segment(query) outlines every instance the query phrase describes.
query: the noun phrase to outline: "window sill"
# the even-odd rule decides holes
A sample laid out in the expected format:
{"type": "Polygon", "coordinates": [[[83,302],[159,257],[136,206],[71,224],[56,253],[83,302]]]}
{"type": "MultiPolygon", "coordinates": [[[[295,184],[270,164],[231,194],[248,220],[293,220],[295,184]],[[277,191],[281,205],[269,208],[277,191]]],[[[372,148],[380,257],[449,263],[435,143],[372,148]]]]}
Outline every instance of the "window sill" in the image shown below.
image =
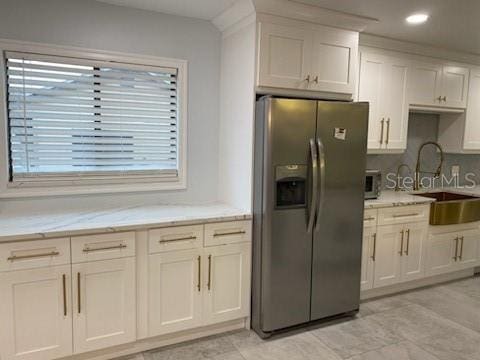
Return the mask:
{"type": "Polygon", "coordinates": [[[30,198],[39,197],[82,195],[104,194],[125,193],[160,191],[177,190],[186,189],[186,181],[178,179],[174,181],[152,182],[135,183],[113,184],[91,185],[63,186],[8,186],[0,191],[0,199],[30,198]]]}

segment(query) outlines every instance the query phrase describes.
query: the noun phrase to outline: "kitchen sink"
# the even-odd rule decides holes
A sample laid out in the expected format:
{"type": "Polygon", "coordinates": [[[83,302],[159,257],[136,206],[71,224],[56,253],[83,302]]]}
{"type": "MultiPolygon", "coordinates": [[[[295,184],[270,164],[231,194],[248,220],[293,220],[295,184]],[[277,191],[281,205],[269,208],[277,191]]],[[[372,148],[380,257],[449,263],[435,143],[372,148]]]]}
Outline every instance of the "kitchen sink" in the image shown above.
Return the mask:
{"type": "Polygon", "coordinates": [[[430,225],[445,225],[466,223],[480,220],[480,197],[476,196],[460,194],[449,192],[428,192],[414,195],[436,199],[431,205],[430,214],[430,225]]]}

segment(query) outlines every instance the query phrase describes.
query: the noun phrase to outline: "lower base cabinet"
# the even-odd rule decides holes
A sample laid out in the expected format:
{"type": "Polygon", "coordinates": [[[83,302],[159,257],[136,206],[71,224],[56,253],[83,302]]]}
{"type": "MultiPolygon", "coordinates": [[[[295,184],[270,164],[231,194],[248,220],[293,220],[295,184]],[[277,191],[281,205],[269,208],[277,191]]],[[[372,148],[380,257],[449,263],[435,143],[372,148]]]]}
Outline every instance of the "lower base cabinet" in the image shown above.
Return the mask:
{"type": "Polygon", "coordinates": [[[205,264],[206,286],[203,299],[203,323],[206,325],[249,316],[250,310],[250,279],[251,257],[251,247],[250,243],[241,243],[222,246],[216,246],[204,249],[207,256],[207,261],[205,264]]]}
{"type": "Polygon", "coordinates": [[[362,291],[385,286],[393,285],[397,283],[415,280],[425,277],[425,243],[427,238],[428,224],[424,221],[419,222],[404,223],[389,225],[374,226],[370,225],[364,227],[362,256],[361,287],[362,291]]]}
{"type": "Polygon", "coordinates": [[[201,290],[202,252],[196,249],[192,250],[175,251],[155,254],[149,256],[149,279],[148,326],[149,335],[153,336],[187,329],[200,326],[202,319],[202,294],[201,290]]]}
{"type": "Polygon", "coordinates": [[[0,273],[0,359],[19,359],[24,360],[51,359],[71,355],[72,351],[72,319],[71,298],[71,265],[49,267],[0,273]]]}
{"type": "Polygon", "coordinates": [[[249,316],[251,251],[251,243],[238,243],[225,245],[206,247],[202,249],[184,250],[159,253],[150,255],[149,259],[148,332],[150,337],[179,331],[249,316]]]}
{"type": "Polygon", "coordinates": [[[428,243],[428,250],[429,248],[426,273],[432,276],[469,268],[480,265],[479,245],[480,241],[480,231],[476,229],[463,230],[458,228],[454,229],[450,228],[445,233],[439,232],[434,232],[429,236],[428,243]]]}
{"type": "Polygon", "coordinates": [[[124,258],[82,263],[72,265],[73,283],[73,321],[74,353],[81,353],[130,342],[136,341],[136,300],[135,257],[124,258]]]}

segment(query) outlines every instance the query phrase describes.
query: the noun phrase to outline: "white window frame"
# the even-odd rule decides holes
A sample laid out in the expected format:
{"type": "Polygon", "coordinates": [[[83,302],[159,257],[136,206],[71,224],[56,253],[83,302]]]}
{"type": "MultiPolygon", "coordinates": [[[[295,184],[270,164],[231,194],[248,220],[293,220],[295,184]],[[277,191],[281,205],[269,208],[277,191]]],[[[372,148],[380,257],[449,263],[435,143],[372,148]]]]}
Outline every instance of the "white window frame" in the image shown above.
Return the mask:
{"type": "Polygon", "coordinates": [[[0,97],[1,101],[0,116],[0,198],[10,198],[44,196],[128,192],[185,189],[187,185],[187,74],[188,63],[186,60],[129,54],[125,53],[76,48],[0,39],[0,97]],[[6,92],[5,60],[4,51],[25,52],[56,56],[70,57],[102,61],[123,63],[148,66],[171,67],[178,69],[177,78],[178,110],[178,137],[177,148],[178,174],[174,176],[146,176],[139,174],[105,176],[98,178],[64,179],[49,179],[49,181],[19,182],[9,182],[9,167],[8,120],[6,92]]]}

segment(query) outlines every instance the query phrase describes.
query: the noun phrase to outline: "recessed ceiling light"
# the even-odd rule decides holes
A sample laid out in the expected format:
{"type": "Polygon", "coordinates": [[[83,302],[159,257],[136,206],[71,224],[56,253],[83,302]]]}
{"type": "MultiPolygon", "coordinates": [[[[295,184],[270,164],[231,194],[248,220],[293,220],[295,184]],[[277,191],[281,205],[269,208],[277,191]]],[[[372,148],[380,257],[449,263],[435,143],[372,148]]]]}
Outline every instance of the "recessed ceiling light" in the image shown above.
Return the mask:
{"type": "Polygon", "coordinates": [[[416,13],[411,15],[406,18],[407,23],[415,25],[423,23],[427,21],[429,17],[427,14],[420,13],[416,13]]]}

